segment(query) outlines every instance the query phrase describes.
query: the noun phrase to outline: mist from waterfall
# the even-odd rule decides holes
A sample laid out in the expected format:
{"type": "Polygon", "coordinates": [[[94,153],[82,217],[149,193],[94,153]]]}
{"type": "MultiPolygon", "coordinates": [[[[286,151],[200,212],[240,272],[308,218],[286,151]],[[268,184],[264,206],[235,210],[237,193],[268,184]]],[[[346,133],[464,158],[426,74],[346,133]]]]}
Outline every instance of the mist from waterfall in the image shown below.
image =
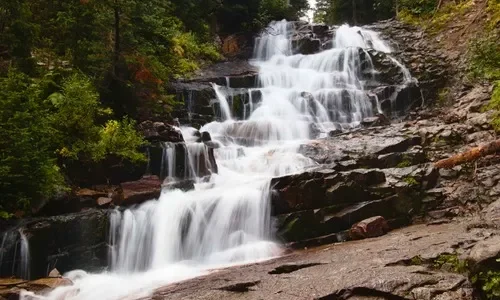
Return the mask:
{"type": "MultiPolygon", "coordinates": [[[[48,295],[37,299],[110,299],[145,297],[155,288],[173,282],[201,275],[221,267],[264,260],[281,254],[280,245],[273,240],[270,205],[270,181],[273,177],[300,172],[316,163],[297,152],[300,144],[312,137],[312,130],[316,128],[325,133],[338,126],[355,127],[366,117],[374,114],[374,105],[363,89],[365,83],[360,77],[360,66],[368,63],[368,69],[373,68],[365,49],[370,48],[388,52],[390,48],[373,32],[357,27],[341,26],[337,28],[332,48],[313,55],[294,54],[291,39],[295,23],[280,21],[271,24],[264,34],[257,38],[252,63],[259,68],[258,86],[247,91],[250,102],[240,121],[234,117],[227,99],[234,91],[227,87],[214,85],[222,120],[204,125],[199,131],[208,131],[219,148],[214,151],[220,172],[211,175],[208,181],[198,181],[193,191],[164,190],[159,198],[125,210],[116,209],[110,217],[110,271],[99,274],[91,274],[76,270],[65,275],[75,282],[73,286],[57,288],[48,295]]],[[[204,144],[194,145],[194,128],[181,128],[193,163],[207,149],[204,144]]],[[[161,174],[165,177],[174,177],[175,147],[165,143],[161,174]]],[[[24,292],[23,299],[32,299],[33,294],[24,292]]],[[[199,166],[189,165],[193,175],[199,166]]]]}

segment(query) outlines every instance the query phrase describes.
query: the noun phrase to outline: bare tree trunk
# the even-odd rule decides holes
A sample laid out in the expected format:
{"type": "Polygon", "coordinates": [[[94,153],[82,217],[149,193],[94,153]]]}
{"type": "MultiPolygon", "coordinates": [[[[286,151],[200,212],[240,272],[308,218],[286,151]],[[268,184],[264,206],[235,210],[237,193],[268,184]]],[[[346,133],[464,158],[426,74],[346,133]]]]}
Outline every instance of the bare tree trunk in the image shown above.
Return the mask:
{"type": "Polygon", "coordinates": [[[438,168],[451,168],[457,165],[476,160],[487,155],[495,153],[500,151],[500,139],[494,141],[487,144],[476,147],[462,153],[458,154],[446,159],[440,160],[433,165],[438,168]]]}

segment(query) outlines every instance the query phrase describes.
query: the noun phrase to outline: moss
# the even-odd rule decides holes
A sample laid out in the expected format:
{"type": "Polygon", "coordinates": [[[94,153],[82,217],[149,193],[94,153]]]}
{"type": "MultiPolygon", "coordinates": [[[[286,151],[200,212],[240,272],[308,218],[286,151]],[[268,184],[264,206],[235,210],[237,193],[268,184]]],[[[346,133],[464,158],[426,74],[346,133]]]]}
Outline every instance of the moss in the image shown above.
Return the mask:
{"type": "Polygon", "coordinates": [[[436,34],[441,30],[451,21],[455,18],[463,15],[474,5],[474,1],[469,0],[458,3],[451,2],[442,7],[437,11],[435,11],[435,5],[432,9],[420,10],[421,3],[415,2],[414,7],[410,6],[402,8],[397,17],[403,22],[423,28],[431,33],[436,34]]]}
{"type": "Polygon", "coordinates": [[[411,186],[415,186],[419,184],[417,180],[412,176],[408,176],[403,179],[404,182],[411,186]]]}
{"type": "Polygon", "coordinates": [[[500,132],[500,80],[499,80],[495,82],[495,84],[491,98],[486,108],[486,109],[493,110],[494,112],[491,122],[492,127],[494,128],[496,132],[500,132]]]}
{"type": "Polygon", "coordinates": [[[469,0],[461,3],[456,4],[451,2],[446,5],[439,10],[433,17],[430,22],[428,26],[429,26],[430,31],[435,33],[440,30],[454,18],[461,16],[466,12],[474,5],[474,1],[469,0]]]}
{"type": "Polygon", "coordinates": [[[448,88],[443,88],[438,91],[438,97],[437,102],[438,106],[443,107],[447,106],[447,105],[449,102],[449,97],[450,89],[448,88]]]}
{"type": "Polygon", "coordinates": [[[412,259],[410,261],[410,265],[422,265],[423,263],[423,259],[419,256],[414,256],[416,257],[412,257],[412,259]]]}
{"type": "Polygon", "coordinates": [[[408,158],[404,157],[402,161],[399,163],[398,163],[396,167],[399,168],[403,168],[408,167],[412,165],[412,163],[408,158]]]}
{"type": "Polygon", "coordinates": [[[457,273],[464,274],[462,273],[467,273],[469,269],[467,261],[459,259],[458,255],[455,253],[451,254],[442,254],[437,257],[433,262],[433,267],[437,269],[441,269],[445,267],[450,271],[457,273]]]}

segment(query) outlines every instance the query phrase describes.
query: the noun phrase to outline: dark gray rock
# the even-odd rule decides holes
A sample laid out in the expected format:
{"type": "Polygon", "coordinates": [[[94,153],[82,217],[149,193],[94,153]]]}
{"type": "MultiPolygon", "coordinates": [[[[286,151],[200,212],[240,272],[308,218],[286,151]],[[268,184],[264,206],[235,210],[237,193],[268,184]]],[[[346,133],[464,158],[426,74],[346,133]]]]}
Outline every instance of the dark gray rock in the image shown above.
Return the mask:
{"type": "Polygon", "coordinates": [[[2,250],[4,255],[0,268],[2,276],[10,276],[13,269],[16,270],[20,265],[20,258],[15,246],[19,241],[18,231],[22,231],[28,240],[31,260],[30,268],[31,278],[47,277],[49,271],[56,268],[63,273],[76,269],[81,269],[89,271],[101,271],[107,264],[107,258],[108,248],[107,244],[108,220],[108,212],[104,210],[97,210],[91,209],[86,211],[68,215],[28,220],[22,225],[2,234],[14,233],[13,238],[7,242],[2,250]]]}
{"type": "Polygon", "coordinates": [[[145,122],[140,123],[138,127],[140,132],[141,132],[147,141],[151,142],[174,142],[172,143],[184,142],[184,140],[181,132],[172,126],[161,122],[143,121],[145,122]]]}
{"type": "Polygon", "coordinates": [[[321,49],[321,41],[318,39],[313,38],[309,37],[305,36],[307,37],[303,37],[292,40],[292,47],[296,50],[293,50],[297,53],[308,55],[309,54],[313,54],[319,52],[321,49]]]}

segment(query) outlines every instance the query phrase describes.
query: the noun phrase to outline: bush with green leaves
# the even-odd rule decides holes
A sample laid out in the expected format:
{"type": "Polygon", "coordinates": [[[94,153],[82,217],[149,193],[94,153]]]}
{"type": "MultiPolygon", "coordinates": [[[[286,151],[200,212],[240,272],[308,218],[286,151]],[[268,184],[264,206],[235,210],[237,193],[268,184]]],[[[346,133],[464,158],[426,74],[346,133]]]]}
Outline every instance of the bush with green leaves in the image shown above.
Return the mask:
{"type": "Polygon", "coordinates": [[[474,40],[472,42],[469,48],[469,70],[472,76],[476,78],[490,80],[500,80],[500,45],[499,41],[500,35],[498,31],[491,31],[486,33],[474,40]]]}
{"type": "Polygon", "coordinates": [[[38,92],[35,82],[27,76],[19,72],[10,71],[7,77],[0,79],[0,139],[0,189],[2,193],[0,200],[0,211],[6,211],[11,212],[28,209],[32,201],[48,198],[59,190],[64,189],[64,180],[57,164],[52,145],[54,131],[51,125],[50,115],[42,100],[37,97],[38,92]]]}
{"type": "Polygon", "coordinates": [[[135,129],[135,122],[128,119],[113,120],[111,110],[102,106],[97,93],[90,79],[79,73],[69,76],[59,86],[59,75],[49,74],[39,79],[31,78],[20,72],[11,69],[7,77],[0,78],[0,150],[0,189],[2,193],[0,200],[0,211],[2,216],[9,216],[5,213],[28,209],[35,203],[43,202],[59,192],[67,189],[64,177],[66,171],[65,166],[67,162],[76,161],[82,164],[94,164],[111,156],[134,163],[144,162],[147,157],[139,150],[146,142],[135,129]]]}
{"type": "Polygon", "coordinates": [[[62,158],[76,160],[97,162],[112,154],[133,161],[142,161],[146,158],[136,150],[145,143],[144,139],[135,131],[134,122],[127,119],[121,121],[113,120],[108,121],[103,127],[99,125],[100,121],[112,115],[112,110],[103,107],[99,101],[99,95],[93,86],[90,79],[81,74],[74,74],[63,81],[61,91],[51,94],[48,99],[55,109],[50,117],[52,125],[58,135],[56,140],[58,144],[57,152],[62,158]]]}
{"type": "Polygon", "coordinates": [[[492,300],[500,298],[500,271],[495,271],[490,270],[488,271],[484,271],[472,276],[471,281],[475,284],[480,284],[481,290],[484,294],[486,298],[492,300]]]}

